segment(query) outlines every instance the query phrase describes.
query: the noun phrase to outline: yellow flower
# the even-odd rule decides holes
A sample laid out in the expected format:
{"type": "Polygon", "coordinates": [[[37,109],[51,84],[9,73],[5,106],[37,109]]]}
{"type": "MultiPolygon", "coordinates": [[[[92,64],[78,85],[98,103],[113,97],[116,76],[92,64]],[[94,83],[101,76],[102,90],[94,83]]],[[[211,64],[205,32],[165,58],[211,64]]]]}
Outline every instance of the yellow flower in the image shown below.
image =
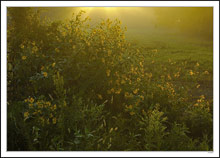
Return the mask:
{"type": "Polygon", "coordinates": [[[25,112],[24,115],[25,120],[29,115],[29,112],[25,112]]]}
{"type": "Polygon", "coordinates": [[[202,99],[198,99],[197,101],[198,103],[202,102],[202,99]]]}
{"type": "Polygon", "coordinates": [[[110,70],[106,70],[107,77],[108,76],[110,76],[110,72],[112,72],[110,70]]]}
{"type": "Polygon", "coordinates": [[[142,80],[139,78],[137,78],[137,82],[140,82],[142,80]]]}
{"type": "Polygon", "coordinates": [[[48,76],[47,72],[43,72],[44,77],[47,77],[48,76]]]}
{"type": "Polygon", "coordinates": [[[57,106],[56,108],[56,103],[53,108],[53,110],[56,110],[57,106]]]}
{"type": "Polygon", "coordinates": [[[102,100],[103,99],[101,94],[97,94],[98,98],[102,100]]]}
{"type": "Polygon", "coordinates": [[[119,130],[118,129],[118,127],[115,127],[115,131],[119,130]]]}
{"type": "Polygon", "coordinates": [[[201,87],[200,86],[199,83],[196,87],[197,88],[201,87]]]}
{"type": "Polygon", "coordinates": [[[42,66],[41,69],[42,71],[44,68],[44,66],[42,66]]]}
{"type": "Polygon", "coordinates": [[[125,84],[125,82],[122,78],[121,83],[121,84],[125,84]]]}
{"type": "Polygon", "coordinates": [[[114,92],[114,88],[111,88],[110,92],[111,91],[113,94],[114,92]]]}
{"type": "Polygon", "coordinates": [[[199,65],[198,61],[196,64],[197,68],[199,65]]]}
{"type": "Polygon", "coordinates": [[[121,90],[121,88],[115,91],[116,94],[120,94],[121,90]]]}
{"type": "Polygon", "coordinates": [[[49,117],[52,118],[53,116],[52,112],[49,117]]]}
{"type": "Polygon", "coordinates": [[[33,104],[31,102],[29,105],[29,108],[33,108],[33,104]]]}
{"type": "Polygon", "coordinates": [[[158,50],[156,49],[154,49],[151,51],[157,53],[158,50]]]}
{"type": "Polygon", "coordinates": [[[171,77],[169,73],[168,75],[168,79],[171,80],[171,77]]]}
{"type": "Polygon", "coordinates": [[[55,117],[52,119],[54,125],[55,123],[56,125],[56,118],[55,117]]]}
{"type": "Polygon", "coordinates": [[[130,115],[134,115],[135,113],[134,112],[130,112],[130,115]]]}
{"type": "Polygon", "coordinates": [[[20,48],[24,49],[24,45],[22,44],[21,43],[20,48]]]}
{"type": "Polygon", "coordinates": [[[42,117],[40,117],[41,122],[44,126],[44,122],[46,120],[42,117]]]}
{"type": "Polygon", "coordinates": [[[143,63],[141,62],[139,63],[141,67],[143,67],[143,63]]]}
{"type": "Polygon", "coordinates": [[[77,47],[74,45],[71,47],[74,49],[77,47]]]}
{"type": "Polygon", "coordinates": [[[33,97],[32,99],[31,97],[29,100],[30,103],[33,103],[34,101],[33,97]]]}
{"type": "Polygon", "coordinates": [[[57,53],[61,51],[57,48],[55,48],[55,50],[57,53]]]}
{"type": "Polygon", "coordinates": [[[201,99],[205,99],[205,96],[203,95],[200,96],[201,99]]]}
{"type": "Polygon", "coordinates": [[[130,105],[126,108],[131,109],[132,109],[132,105],[130,105]]]}
{"type": "Polygon", "coordinates": [[[51,104],[48,100],[46,103],[47,106],[51,106],[51,104]]]}
{"type": "Polygon", "coordinates": [[[38,50],[38,49],[35,45],[32,49],[33,52],[37,52],[38,50]]]}
{"type": "Polygon", "coordinates": [[[141,95],[140,97],[143,101],[144,100],[144,96],[141,95]]]}
{"type": "Polygon", "coordinates": [[[132,94],[130,94],[127,92],[126,91],[124,95],[126,99],[127,98],[131,98],[132,96],[132,94]]]}
{"type": "Polygon", "coordinates": [[[175,75],[173,76],[178,78],[180,75],[180,73],[178,72],[174,74],[175,75]]]}
{"type": "Polygon", "coordinates": [[[54,67],[56,63],[54,62],[52,65],[52,67],[54,67]]]}
{"type": "Polygon", "coordinates": [[[194,73],[191,69],[189,72],[190,75],[194,75],[194,73]]]}
{"type": "Polygon", "coordinates": [[[138,88],[132,91],[134,92],[132,93],[137,94],[139,90],[139,89],[138,88]]]}
{"type": "Polygon", "coordinates": [[[194,105],[194,106],[198,106],[198,103],[197,103],[195,104],[194,105]]]}
{"type": "Polygon", "coordinates": [[[26,60],[27,57],[26,56],[22,56],[22,60],[26,60]]]}
{"type": "Polygon", "coordinates": [[[209,73],[210,72],[206,71],[203,73],[208,75],[209,73]]]}

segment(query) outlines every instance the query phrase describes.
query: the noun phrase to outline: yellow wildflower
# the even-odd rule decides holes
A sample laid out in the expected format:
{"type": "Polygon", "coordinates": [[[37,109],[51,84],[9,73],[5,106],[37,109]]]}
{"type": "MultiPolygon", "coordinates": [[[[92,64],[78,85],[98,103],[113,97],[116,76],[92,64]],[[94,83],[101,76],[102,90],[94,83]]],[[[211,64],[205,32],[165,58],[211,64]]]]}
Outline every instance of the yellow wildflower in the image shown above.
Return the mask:
{"type": "Polygon", "coordinates": [[[197,88],[201,87],[200,86],[199,83],[196,87],[197,88]]]}
{"type": "Polygon", "coordinates": [[[206,71],[203,73],[208,75],[209,73],[210,72],[206,71]]]}
{"type": "Polygon", "coordinates": [[[29,100],[30,103],[33,103],[34,101],[33,97],[32,99],[31,97],[29,100]]]}
{"type": "Polygon", "coordinates": [[[74,49],[77,47],[74,45],[71,47],[74,49]]]}
{"type": "Polygon", "coordinates": [[[54,67],[56,63],[54,62],[52,65],[52,67],[54,67]]]}
{"type": "Polygon", "coordinates": [[[29,105],[29,108],[33,108],[33,104],[31,102],[29,105]]]}
{"type": "Polygon", "coordinates": [[[46,103],[47,106],[51,106],[51,104],[48,100],[46,103]]]}
{"type": "Polygon", "coordinates": [[[44,66],[43,67],[42,65],[41,70],[44,70],[44,66]]]}
{"type": "Polygon", "coordinates": [[[37,52],[38,51],[38,47],[34,46],[32,49],[33,52],[37,52]]]}
{"type": "Polygon", "coordinates": [[[118,129],[118,127],[115,127],[115,131],[119,130],[118,129]]]}
{"type": "Polygon", "coordinates": [[[29,112],[25,112],[24,115],[25,120],[29,115],[29,112]]]}
{"type": "Polygon", "coordinates": [[[140,97],[143,101],[144,100],[144,96],[140,95],[140,97]]]}
{"type": "Polygon", "coordinates": [[[103,99],[102,95],[101,94],[97,94],[97,95],[99,99],[103,99]]]}
{"type": "Polygon", "coordinates": [[[27,57],[26,56],[22,56],[22,60],[26,60],[27,57]]]}
{"type": "Polygon", "coordinates": [[[141,67],[143,67],[143,63],[141,62],[139,63],[141,67]]]}
{"type": "Polygon", "coordinates": [[[53,110],[56,110],[56,103],[53,108],[53,110]]]}
{"type": "Polygon", "coordinates": [[[55,117],[52,119],[54,125],[55,123],[56,125],[56,118],[55,117]]]}
{"type": "Polygon", "coordinates": [[[121,88],[115,91],[116,94],[120,94],[121,90],[121,88]]]}
{"type": "Polygon", "coordinates": [[[122,78],[121,83],[121,84],[125,84],[125,82],[122,78]]]}
{"type": "Polygon", "coordinates": [[[48,76],[47,72],[43,72],[44,77],[47,77],[48,76]]]}
{"type": "Polygon", "coordinates": [[[205,96],[203,95],[200,96],[201,99],[205,99],[205,96]]]}
{"type": "Polygon", "coordinates": [[[134,112],[130,112],[130,115],[134,115],[135,113],[134,112]]]}
{"type": "Polygon", "coordinates": [[[110,72],[112,72],[110,70],[106,70],[107,77],[108,76],[110,76],[110,72]]]}
{"type": "Polygon", "coordinates": [[[57,53],[61,51],[57,48],[55,48],[55,50],[57,53]]]}
{"type": "Polygon", "coordinates": [[[195,104],[194,105],[194,106],[198,106],[198,103],[197,103],[195,104]]]}
{"type": "Polygon", "coordinates": [[[198,61],[196,64],[197,68],[199,65],[198,61]]]}
{"type": "Polygon", "coordinates": [[[168,79],[171,80],[171,77],[169,73],[168,75],[168,79]]]}
{"type": "Polygon", "coordinates": [[[111,88],[111,92],[114,93],[114,88],[111,88]]]}
{"type": "Polygon", "coordinates": [[[139,90],[139,89],[138,88],[132,91],[134,92],[132,93],[137,94],[139,90]]]}
{"type": "Polygon", "coordinates": [[[24,45],[22,44],[21,43],[20,48],[24,49],[24,45]]]}
{"type": "Polygon", "coordinates": [[[191,69],[189,72],[190,75],[194,75],[194,73],[191,69]]]}

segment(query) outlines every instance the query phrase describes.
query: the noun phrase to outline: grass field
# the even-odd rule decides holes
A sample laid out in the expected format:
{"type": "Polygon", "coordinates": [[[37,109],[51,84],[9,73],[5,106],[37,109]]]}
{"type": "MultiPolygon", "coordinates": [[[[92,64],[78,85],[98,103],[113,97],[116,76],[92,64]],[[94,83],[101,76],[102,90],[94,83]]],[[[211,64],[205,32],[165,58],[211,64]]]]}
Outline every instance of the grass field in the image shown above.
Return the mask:
{"type": "Polygon", "coordinates": [[[8,67],[7,80],[8,84],[7,103],[7,150],[12,151],[213,151],[213,40],[198,36],[178,32],[174,29],[156,28],[137,29],[133,28],[126,28],[120,20],[103,19],[90,26],[92,19],[82,16],[86,13],[82,10],[67,21],[48,21],[41,18],[38,12],[29,8],[14,9],[10,7],[9,14],[7,38],[8,42],[7,49],[7,57],[8,67]]]}
{"type": "MultiPolygon", "coordinates": [[[[137,45],[137,46],[142,48],[142,52],[148,54],[154,54],[147,57],[146,61],[150,62],[155,61],[155,63],[151,66],[154,72],[161,75],[164,74],[164,70],[160,67],[166,67],[168,73],[173,76],[174,73],[178,71],[178,67],[182,69],[182,75],[178,78],[172,78],[174,84],[178,86],[186,85],[190,86],[190,94],[195,97],[197,97],[203,94],[212,100],[213,94],[213,42],[210,40],[206,40],[202,38],[186,36],[182,34],[178,35],[172,30],[167,31],[159,30],[152,29],[152,31],[147,30],[145,31],[141,30],[137,30],[131,29],[127,35],[129,40],[137,45]],[[197,75],[196,79],[192,79],[188,77],[190,70],[196,71],[197,75]],[[205,70],[209,72],[209,74],[204,75],[205,70]],[[197,89],[195,85],[201,85],[197,89]],[[154,50],[150,53],[149,50],[154,50]],[[197,62],[199,66],[196,66],[197,62]]],[[[156,75],[154,79],[157,80],[161,77],[156,75]]]]}

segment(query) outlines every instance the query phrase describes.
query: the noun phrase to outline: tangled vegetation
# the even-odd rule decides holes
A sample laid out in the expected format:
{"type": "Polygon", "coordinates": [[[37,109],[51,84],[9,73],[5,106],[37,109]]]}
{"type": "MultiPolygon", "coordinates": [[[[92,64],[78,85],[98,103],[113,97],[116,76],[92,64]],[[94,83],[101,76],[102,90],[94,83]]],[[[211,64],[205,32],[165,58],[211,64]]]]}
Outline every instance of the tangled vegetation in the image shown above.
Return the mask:
{"type": "Polygon", "coordinates": [[[55,150],[82,151],[194,151],[213,150],[212,142],[212,100],[203,95],[196,98],[188,94],[190,89],[200,87],[200,78],[212,79],[211,71],[200,69],[199,61],[194,63],[192,67],[188,67],[188,61],[177,62],[169,60],[166,65],[160,64],[155,65],[158,49],[151,49],[145,50],[127,41],[125,34],[126,28],[122,27],[120,20],[105,19],[95,26],[89,26],[90,17],[83,18],[83,10],[75,15],[67,22],[43,20],[39,12],[28,8],[8,8],[8,30],[7,34],[8,44],[7,52],[8,70],[7,133],[7,150],[51,151],[55,150]],[[177,85],[174,81],[194,81],[193,85],[177,85]],[[157,66],[157,71],[153,68],[157,66]]]}

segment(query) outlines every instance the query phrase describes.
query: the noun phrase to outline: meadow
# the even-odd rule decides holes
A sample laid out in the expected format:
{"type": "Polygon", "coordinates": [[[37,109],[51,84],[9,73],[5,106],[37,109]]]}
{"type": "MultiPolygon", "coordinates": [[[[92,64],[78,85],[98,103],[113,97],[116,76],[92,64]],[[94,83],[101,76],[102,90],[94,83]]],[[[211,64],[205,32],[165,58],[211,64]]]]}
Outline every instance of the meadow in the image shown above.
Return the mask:
{"type": "Polygon", "coordinates": [[[156,31],[130,29],[123,25],[123,20],[105,18],[91,27],[90,23],[93,19],[83,16],[87,13],[83,11],[73,14],[72,18],[67,21],[54,21],[44,20],[40,17],[40,13],[27,8],[22,11],[9,7],[7,41],[7,81],[8,85],[7,100],[7,151],[14,151],[213,151],[213,40],[177,34],[160,28],[156,31]]]}

